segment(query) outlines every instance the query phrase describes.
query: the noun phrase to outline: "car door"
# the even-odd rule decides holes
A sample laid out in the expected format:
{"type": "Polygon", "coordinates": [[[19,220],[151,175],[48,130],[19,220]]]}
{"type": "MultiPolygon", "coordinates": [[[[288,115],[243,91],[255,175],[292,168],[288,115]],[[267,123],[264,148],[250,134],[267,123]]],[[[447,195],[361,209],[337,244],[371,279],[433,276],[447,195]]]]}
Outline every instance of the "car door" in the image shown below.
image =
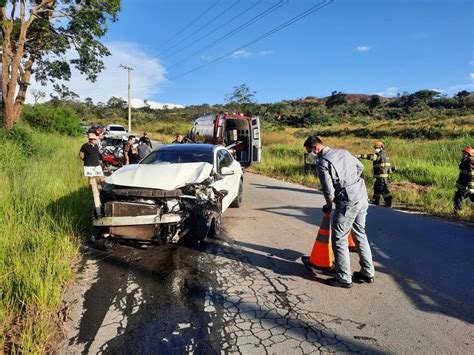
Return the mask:
{"type": "Polygon", "coordinates": [[[226,190],[228,193],[224,198],[222,202],[222,213],[226,210],[236,197],[238,193],[240,178],[240,170],[236,168],[238,168],[238,163],[234,160],[229,152],[226,149],[222,148],[216,151],[216,161],[215,168],[216,172],[220,179],[216,181],[213,185],[217,190],[226,190]]]}

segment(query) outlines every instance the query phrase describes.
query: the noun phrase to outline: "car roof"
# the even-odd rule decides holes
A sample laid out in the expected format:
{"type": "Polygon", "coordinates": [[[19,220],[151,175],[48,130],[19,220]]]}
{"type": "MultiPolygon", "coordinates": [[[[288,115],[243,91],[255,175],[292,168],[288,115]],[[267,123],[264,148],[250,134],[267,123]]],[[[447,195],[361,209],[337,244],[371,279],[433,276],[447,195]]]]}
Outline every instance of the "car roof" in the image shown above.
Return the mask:
{"type": "Polygon", "coordinates": [[[190,151],[204,153],[210,153],[212,154],[213,152],[218,146],[210,144],[167,144],[169,145],[164,145],[159,148],[159,150],[170,151],[190,151]]]}

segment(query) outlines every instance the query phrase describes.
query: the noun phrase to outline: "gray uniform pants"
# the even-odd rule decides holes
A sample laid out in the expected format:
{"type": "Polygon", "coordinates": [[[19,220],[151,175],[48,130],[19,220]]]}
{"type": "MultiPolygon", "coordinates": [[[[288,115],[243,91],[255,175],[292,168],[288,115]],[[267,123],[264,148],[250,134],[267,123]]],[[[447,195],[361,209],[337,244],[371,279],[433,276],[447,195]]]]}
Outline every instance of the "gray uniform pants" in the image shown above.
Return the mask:
{"type": "Polygon", "coordinates": [[[357,247],[360,261],[361,271],[364,276],[373,277],[375,272],[374,269],[371,250],[365,231],[366,218],[368,206],[368,203],[365,199],[353,205],[347,205],[336,207],[333,217],[332,236],[332,245],[335,258],[335,266],[336,276],[339,281],[351,284],[352,280],[350,261],[350,256],[348,246],[348,235],[351,229],[354,241],[357,247]]]}

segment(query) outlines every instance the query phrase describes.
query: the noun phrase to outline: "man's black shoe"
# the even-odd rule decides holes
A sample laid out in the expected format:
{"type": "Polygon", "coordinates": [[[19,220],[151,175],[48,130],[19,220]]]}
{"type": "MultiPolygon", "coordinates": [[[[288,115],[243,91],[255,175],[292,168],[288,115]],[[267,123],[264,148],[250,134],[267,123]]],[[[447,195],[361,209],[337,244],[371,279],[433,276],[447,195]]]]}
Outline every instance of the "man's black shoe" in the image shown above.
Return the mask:
{"type": "Polygon", "coordinates": [[[347,288],[351,288],[352,287],[352,283],[347,283],[337,280],[337,278],[330,278],[325,280],[325,283],[328,285],[335,287],[347,288]]]}
{"type": "Polygon", "coordinates": [[[370,277],[364,276],[361,272],[355,271],[352,276],[353,281],[360,283],[373,283],[374,281],[374,277],[370,277]]]}

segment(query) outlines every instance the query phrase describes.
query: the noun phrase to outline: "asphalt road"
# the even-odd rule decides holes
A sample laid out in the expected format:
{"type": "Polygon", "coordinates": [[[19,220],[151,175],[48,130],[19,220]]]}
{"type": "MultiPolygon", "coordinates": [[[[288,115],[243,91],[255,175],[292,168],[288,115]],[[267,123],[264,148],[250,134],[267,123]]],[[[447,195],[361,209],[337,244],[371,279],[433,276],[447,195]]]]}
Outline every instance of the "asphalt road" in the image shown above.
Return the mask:
{"type": "MultiPolygon", "coordinates": [[[[381,353],[471,353],[474,346],[474,257],[474,228],[425,216],[377,207],[370,207],[367,226],[376,266],[376,281],[372,284],[355,284],[351,290],[326,286],[322,281],[329,276],[322,274],[316,278],[308,273],[300,262],[300,256],[310,253],[321,219],[322,194],[315,190],[248,173],[245,177],[244,203],[240,209],[230,209],[224,214],[222,239],[205,242],[198,249],[176,244],[144,250],[119,245],[106,252],[87,249],[77,285],[72,287],[66,300],[64,332],[66,339],[60,353],[188,353],[295,354],[339,351],[381,353]]],[[[352,270],[358,270],[357,255],[352,253],[352,270]]]]}

